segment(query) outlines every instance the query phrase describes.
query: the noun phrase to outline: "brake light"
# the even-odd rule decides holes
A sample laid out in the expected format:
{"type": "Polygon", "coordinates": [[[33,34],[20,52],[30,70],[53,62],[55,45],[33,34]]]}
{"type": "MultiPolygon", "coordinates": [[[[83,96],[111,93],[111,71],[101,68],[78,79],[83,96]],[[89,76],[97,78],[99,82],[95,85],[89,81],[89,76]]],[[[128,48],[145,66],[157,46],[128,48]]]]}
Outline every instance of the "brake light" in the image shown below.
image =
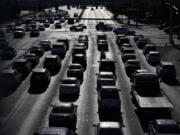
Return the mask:
{"type": "Polygon", "coordinates": [[[68,118],[73,119],[74,119],[74,116],[71,116],[68,118]]]}
{"type": "Polygon", "coordinates": [[[49,118],[52,119],[55,117],[52,115],[50,115],[49,118]]]}

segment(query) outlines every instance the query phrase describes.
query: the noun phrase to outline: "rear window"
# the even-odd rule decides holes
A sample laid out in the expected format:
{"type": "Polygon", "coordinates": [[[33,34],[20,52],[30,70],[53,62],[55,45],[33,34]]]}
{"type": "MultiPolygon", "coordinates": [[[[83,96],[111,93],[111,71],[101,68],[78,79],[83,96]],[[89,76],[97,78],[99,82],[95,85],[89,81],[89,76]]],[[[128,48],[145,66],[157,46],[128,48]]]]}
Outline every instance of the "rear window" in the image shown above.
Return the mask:
{"type": "Polygon", "coordinates": [[[113,75],[100,75],[100,78],[113,78],[113,75]]]}
{"type": "Polygon", "coordinates": [[[180,133],[178,126],[174,125],[168,125],[166,126],[159,126],[158,132],[161,133],[180,133]]]}
{"type": "Polygon", "coordinates": [[[111,93],[107,93],[105,94],[101,94],[101,98],[106,99],[119,99],[118,93],[110,94],[111,93]]]}
{"type": "Polygon", "coordinates": [[[57,62],[57,59],[47,58],[46,58],[45,62],[57,62]]]}
{"type": "Polygon", "coordinates": [[[81,67],[79,66],[70,65],[69,68],[70,69],[81,69],[81,67]]]}
{"type": "Polygon", "coordinates": [[[57,45],[53,45],[53,48],[58,49],[59,48],[63,48],[63,46],[57,45]]]}
{"type": "Polygon", "coordinates": [[[69,107],[54,107],[52,111],[54,113],[72,113],[73,112],[73,108],[69,107]]]}
{"type": "Polygon", "coordinates": [[[175,67],[171,65],[167,65],[163,67],[165,68],[163,69],[174,70],[175,70],[175,67]]]}
{"type": "Polygon", "coordinates": [[[99,135],[121,135],[122,134],[119,129],[101,129],[99,135]]]}
{"type": "Polygon", "coordinates": [[[27,63],[19,62],[15,62],[13,65],[13,67],[19,67],[27,65],[25,64],[27,63]]]}

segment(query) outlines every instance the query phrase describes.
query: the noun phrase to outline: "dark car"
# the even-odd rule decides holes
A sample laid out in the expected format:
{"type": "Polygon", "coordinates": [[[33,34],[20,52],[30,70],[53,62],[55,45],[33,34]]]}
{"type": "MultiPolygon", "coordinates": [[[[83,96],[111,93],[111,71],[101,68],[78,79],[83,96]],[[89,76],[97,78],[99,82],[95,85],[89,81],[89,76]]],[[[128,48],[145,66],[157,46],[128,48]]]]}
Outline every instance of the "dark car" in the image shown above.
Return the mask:
{"type": "Polygon", "coordinates": [[[32,53],[38,55],[40,57],[44,54],[44,50],[41,46],[37,45],[38,46],[32,46],[30,49],[30,53],[32,53]]]}
{"type": "Polygon", "coordinates": [[[25,36],[25,29],[21,27],[17,27],[14,29],[13,36],[14,34],[14,38],[21,38],[25,36]]]}
{"type": "Polygon", "coordinates": [[[74,63],[70,65],[67,72],[67,76],[70,77],[75,77],[80,80],[81,84],[83,81],[83,73],[84,71],[82,65],[77,63],[74,63]]]}
{"type": "Polygon", "coordinates": [[[74,18],[68,18],[68,24],[74,24],[74,18]]]}
{"type": "Polygon", "coordinates": [[[104,34],[98,34],[97,37],[97,42],[98,44],[99,40],[107,40],[107,36],[104,34]]]}
{"type": "Polygon", "coordinates": [[[32,68],[32,64],[26,59],[18,59],[13,63],[12,68],[13,69],[17,70],[18,72],[22,74],[23,77],[26,77],[30,72],[32,68]]]}
{"type": "Polygon", "coordinates": [[[44,64],[44,68],[48,69],[50,72],[56,71],[60,71],[59,70],[61,67],[61,60],[58,55],[47,55],[45,58],[44,64]]]}
{"type": "Polygon", "coordinates": [[[117,44],[119,48],[125,43],[130,43],[129,39],[126,37],[122,37],[118,39],[117,40],[117,44]]]}
{"type": "Polygon", "coordinates": [[[62,59],[65,57],[66,53],[66,44],[63,42],[58,42],[56,43],[55,43],[52,45],[51,52],[52,55],[57,55],[62,59]]]}
{"type": "Polygon", "coordinates": [[[120,51],[123,52],[123,50],[127,48],[132,49],[133,46],[131,44],[126,43],[122,44],[122,46],[120,47],[120,51]]]}
{"type": "Polygon", "coordinates": [[[123,63],[127,63],[125,62],[128,61],[130,59],[136,59],[136,55],[135,54],[131,54],[127,53],[128,54],[125,54],[121,56],[123,63]]]}
{"type": "Polygon", "coordinates": [[[55,25],[55,29],[61,29],[62,27],[60,22],[56,22],[55,25]]]}
{"type": "Polygon", "coordinates": [[[171,62],[159,62],[161,63],[157,65],[156,68],[156,72],[161,79],[164,80],[176,80],[176,70],[174,64],[171,62]]]}
{"type": "Polygon", "coordinates": [[[148,63],[152,65],[156,65],[160,63],[161,59],[160,57],[160,53],[156,51],[151,51],[146,55],[146,59],[148,63]]]}
{"type": "Polygon", "coordinates": [[[150,121],[148,127],[148,131],[149,135],[180,135],[180,131],[179,126],[177,122],[171,119],[157,119],[150,121]]]}
{"type": "Polygon", "coordinates": [[[120,120],[121,108],[121,101],[119,95],[119,88],[118,90],[116,86],[102,86],[98,95],[98,112],[100,116],[105,115],[107,116],[105,117],[109,117],[109,119],[113,118],[113,117],[117,119],[114,119],[114,121],[118,121],[120,120]]]}
{"type": "Polygon", "coordinates": [[[146,57],[146,53],[147,54],[151,51],[156,51],[156,46],[154,45],[146,45],[143,49],[143,53],[146,57]]]}
{"type": "Polygon", "coordinates": [[[84,28],[83,27],[78,25],[75,25],[70,27],[70,31],[77,32],[82,32],[84,28]]]}
{"type": "Polygon", "coordinates": [[[8,70],[4,70],[0,72],[0,83],[1,81],[0,86],[0,87],[3,91],[3,87],[5,89],[12,89],[18,87],[22,80],[22,74],[21,74],[15,70],[14,69],[10,69],[8,70]]]}
{"type": "Polygon", "coordinates": [[[135,54],[135,50],[131,48],[124,48],[123,52],[122,50],[122,55],[129,54],[135,54]]]}
{"type": "Polygon", "coordinates": [[[39,87],[37,88],[47,87],[49,84],[51,80],[51,78],[50,74],[48,70],[43,68],[36,68],[32,70],[32,74],[30,78],[30,81],[31,87],[39,87]]]}
{"type": "Polygon", "coordinates": [[[107,40],[99,40],[97,45],[98,47],[98,51],[108,51],[109,49],[108,48],[108,44],[107,40]]]}
{"type": "Polygon", "coordinates": [[[148,43],[147,39],[143,38],[139,38],[136,42],[136,44],[139,49],[143,49],[146,45],[148,43]]]}
{"type": "Polygon", "coordinates": [[[51,41],[47,40],[41,40],[39,43],[40,46],[44,48],[45,51],[47,51],[51,49],[51,41]]]}
{"type": "Polygon", "coordinates": [[[8,47],[9,42],[8,41],[6,38],[0,38],[0,49],[4,49],[4,48],[8,47]]]}
{"type": "Polygon", "coordinates": [[[30,37],[37,37],[41,34],[40,33],[38,29],[32,29],[30,32],[30,37]]]}
{"type": "Polygon", "coordinates": [[[67,127],[73,130],[76,130],[77,116],[77,106],[72,103],[60,103],[58,104],[53,106],[53,107],[50,113],[49,118],[49,126],[52,127],[67,127]]]}
{"type": "Polygon", "coordinates": [[[44,22],[45,29],[46,28],[50,27],[50,23],[48,21],[44,22]]]}
{"type": "Polygon", "coordinates": [[[64,127],[45,127],[47,128],[42,128],[44,129],[40,130],[40,132],[36,132],[32,134],[34,135],[76,135],[71,129],[64,127]]]}
{"type": "Polygon", "coordinates": [[[86,69],[87,65],[87,60],[86,55],[82,54],[77,54],[73,55],[72,59],[72,63],[77,63],[81,64],[84,70],[86,69]]]}
{"type": "Polygon", "coordinates": [[[73,47],[72,54],[73,57],[75,54],[84,54],[86,57],[86,49],[83,47],[73,47]]]}
{"type": "Polygon", "coordinates": [[[88,41],[89,43],[88,35],[79,35],[78,40],[79,43],[85,43],[87,50],[88,48],[88,41]]]}
{"type": "Polygon", "coordinates": [[[124,127],[118,122],[112,122],[109,121],[105,122],[101,122],[96,125],[95,124],[96,128],[95,131],[95,135],[124,135],[122,127],[124,127]]]}
{"type": "Polygon", "coordinates": [[[136,70],[141,69],[140,62],[139,61],[134,59],[132,59],[128,60],[125,64],[125,70],[128,77],[131,77],[132,73],[136,70]]]}
{"type": "Polygon", "coordinates": [[[110,59],[101,59],[99,62],[99,72],[105,71],[106,72],[113,72],[113,73],[116,77],[116,68],[115,64],[116,62],[110,59]]]}
{"type": "Polygon", "coordinates": [[[61,42],[65,43],[66,49],[66,51],[69,50],[69,40],[66,38],[62,39],[64,38],[60,38],[55,41],[60,42],[61,42]]]}
{"type": "Polygon", "coordinates": [[[34,68],[39,62],[39,56],[35,54],[29,53],[30,54],[25,54],[24,57],[24,59],[26,59],[32,64],[32,68],[34,68]]]}
{"type": "Polygon", "coordinates": [[[44,24],[41,24],[38,26],[38,30],[41,31],[45,31],[45,27],[44,24]]]}
{"type": "Polygon", "coordinates": [[[137,42],[141,37],[143,40],[144,36],[145,35],[140,35],[142,34],[138,35],[134,35],[134,41],[137,42]]]}
{"type": "Polygon", "coordinates": [[[17,55],[17,51],[13,48],[11,47],[7,47],[5,48],[4,48],[0,55],[0,58],[3,60],[8,60],[13,58],[17,55]]]}
{"type": "Polygon", "coordinates": [[[29,25],[25,25],[24,28],[26,32],[28,32],[32,30],[32,29],[31,25],[27,24],[29,25]]]}

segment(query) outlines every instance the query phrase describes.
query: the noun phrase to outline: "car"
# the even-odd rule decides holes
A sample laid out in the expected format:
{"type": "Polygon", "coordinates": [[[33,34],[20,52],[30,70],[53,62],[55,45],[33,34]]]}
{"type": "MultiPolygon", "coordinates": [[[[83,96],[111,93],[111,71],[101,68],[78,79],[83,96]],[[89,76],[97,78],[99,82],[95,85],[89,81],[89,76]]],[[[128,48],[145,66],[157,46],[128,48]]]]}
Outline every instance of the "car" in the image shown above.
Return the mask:
{"type": "Polygon", "coordinates": [[[134,35],[134,41],[137,42],[140,38],[143,39],[144,39],[144,35],[140,34],[138,35],[134,35]]]}
{"type": "Polygon", "coordinates": [[[69,50],[69,42],[68,38],[59,38],[55,41],[60,42],[61,42],[65,43],[66,49],[66,51],[69,50]]]}
{"type": "Polygon", "coordinates": [[[112,72],[99,72],[97,75],[97,90],[98,90],[103,86],[111,86],[109,85],[114,86],[116,85],[116,78],[112,72]]]}
{"type": "Polygon", "coordinates": [[[64,23],[65,21],[65,19],[63,17],[59,19],[59,22],[64,23]]]}
{"type": "Polygon", "coordinates": [[[128,54],[121,55],[121,56],[123,63],[127,63],[125,62],[128,61],[130,59],[136,59],[136,55],[135,54],[131,54],[127,53],[128,54]]]}
{"type": "Polygon", "coordinates": [[[79,35],[78,40],[79,43],[85,43],[87,50],[88,48],[88,41],[89,43],[88,35],[79,35]]]}
{"type": "Polygon", "coordinates": [[[57,55],[62,59],[65,57],[66,53],[66,44],[63,42],[57,42],[53,44],[51,50],[51,54],[53,55],[57,55]]]}
{"type": "Polygon", "coordinates": [[[99,31],[112,31],[113,29],[111,25],[107,24],[106,24],[103,22],[99,22],[96,26],[96,30],[99,31]]]}
{"type": "Polygon", "coordinates": [[[32,46],[30,49],[30,53],[32,53],[38,55],[40,58],[44,53],[44,49],[39,45],[35,45],[37,46],[32,46]]]}
{"type": "Polygon", "coordinates": [[[30,72],[32,68],[32,64],[26,59],[17,59],[14,63],[13,62],[12,69],[14,69],[20,73],[22,74],[23,78],[25,78],[30,72]]]}
{"type": "Polygon", "coordinates": [[[49,21],[45,21],[44,24],[45,28],[49,28],[50,26],[50,25],[49,21]]]}
{"type": "Polygon", "coordinates": [[[22,27],[17,27],[14,29],[13,36],[15,38],[21,38],[25,36],[25,29],[22,27]]]}
{"type": "Polygon", "coordinates": [[[27,59],[31,64],[33,69],[39,62],[39,56],[35,54],[29,53],[24,55],[24,59],[27,59]]]}
{"type": "Polygon", "coordinates": [[[158,51],[151,51],[146,55],[146,59],[149,64],[154,65],[158,65],[160,62],[161,61],[160,54],[158,51]]]}
{"type": "Polygon", "coordinates": [[[48,69],[50,72],[57,71],[59,71],[61,67],[62,63],[61,64],[61,60],[58,55],[47,55],[45,58],[44,65],[43,63],[44,67],[44,68],[48,69]]]}
{"type": "Polygon", "coordinates": [[[68,24],[74,24],[74,18],[68,18],[68,24]]]}
{"type": "Polygon", "coordinates": [[[49,23],[52,24],[54,23],[54,19],[55,18],[51,17],[49,18],[48,19],[49,23]]]}
{"type": "Polygon", "coordinates": [[[72,59],[72,63],[77,63],[81,64],[84,70],[86,70],[87,64],[87,59],[86,55],[82,54],[77,54],[73,55],[72,59]]]}
{"type": "Polygon", "coordinates": [[[38,26],[38,30],[41,31],[45,31],[45,27],[44,24],[41,24],[38,26]]]}
{"type": "Polygon", "coordinates": [[[148,42],[148,40],[144,38],[139,38],[136,42],[136,44],[139,49],[143,49],[146,45],[148,42]]]}
{"type": "Polygon", "coordinates": [[[77,118],[77,106],[72,103],[58,103],[60,104],[55,104],[52,109],[49,115],[49,127],[67,127],[73,130],[74,132],[76,128],[77,118]]]}
{"type": "Polygon", "coordinates": [[[104,115],[110,119],[114,118],[114,121],[119,121],[121,116],[120,117],[121,111],[121,101],[119,95],[119,93],[120,89],[119,89],[115,86],[110,86],[106,85],[108,86],[102,86],[99,93],[98,94],[98,112],[101,118],[103,114],[104,115]]]}
{"type": "Polygon", "coordinates": [[[79,26],[83,28],[83,29],[87,29],[87,26],[84,24],[79,24],[76,26],[79,26]]]}
{"type": "Polygon", "coordinates": [[[151,135],[180,135],[180,131],[178,123],[174,120],[170,119],[157,119],[150,121],[148,125],[148,134],[151,135]]]}
{"type": "Polygon", "coordinates": [[[61,29],[62,27],[60,22],[56,22],[55,25],[55,29],[61,29]]]}
{"type": "Polygon", "coordinates": [[[108,51],[109,49],[108,48],[108,44],[107,40],[99,40],[97,45],[98,51],[108,51]]]}
{"type": "Polygon", "coordinates": [[[9,43],[9,41],[5,38],[0,38],[0,49],[4,49],[4,48],[8,47],[9,43]]]}
{"type": "Polygon", "coordinates": [[[35,22],[31,23],[31,25],[32,29],[36,29],[37,27],[37,26],[36,22],[35,22]]]}
{"type": "Polygon", "coordinates": [[[39,45],[43,48],[44,48],[45,51],[47,51],[51,49],[51,41],[49,40],[41,40],[39,43],[39,45]]]}
{"type": "Polygon", "coordinates": [[[170,81],[175,80],[176,80],[176,70],[174,64],[172,62],[162,61],[156,66],[156,72],[161,79],[164,80],[172,80],[170,81]]]}
{"type": "Polygon", "coordinates": [[[64,127],[46,127],[42,129],[41,128],[40,132],[34,132],[33,135],[76,135],[71,129],[64,127]]]}
{"type": "Polygon", "coordinates": [[[116,62],[114,60],[110,59],[101,59],[99,62],[98,60],[99,64],[99,72],[103,72],[101,71],[108,72],[113,72],[113,73],[116,77],[116,68],[115,64],[116,62]]]}
{"type": "Polygon", "coordinates": [[[80,81],[75,77],[67,77],[63,78],[64,79],[60,82],[63,84],[76,84],[79,88],[80,90],[80,81]]]}
{"type": "Polygon", "coordinates": [[[147,54],[151,51],[156,51],[156,46],[154,45],[146,45],[143,49],[143,53],[146,57],[146,53],[147,54]]]}
{"type": "Polygon", "coordinates": [[[122,37],[118,39],[117,40],[116,42],[119,48],[125,43],[130,43],[129,39],[126,37],[122,37]]]}
{"type": "Polygon", "coordinates": [[[133,46],[131,44],[125,43],[121,45],[123,46],[120,47],[120,51],[123,52],[123,50],[127,48],[132,49],[133,49],[133,46]]]}
{"type": "Polygon", "coordinates": [[[78,17],[78,13],[74,13],[74,17],[78,17]]]}
{"type": "Polygon", "coordinates": [[[120,125],[120,123],[118,122],[107,121],[105,122],[101,122],[96,125],[94,125],[95,127],[95,135],[105,135],[109,134],[114,135],[124,135],[122,127],[124,126],[120,125]]]}
{"type": "Polygon", "coordinates": [[[121,34],[128,35],[128,33],[129,29],[126,27],[120,27],[116,28],[113,30],[114,34],[118,35],[121,34]]]}
{"type": "Polygon", "coordinates": [[[80,83],[84,82],[83,81],[83,77],[84,75],[83,74],[84,70],[81,64],[75,63],[71,64],[68,68],[67,75],[69,77],[77,77],[75,78],[79,79],[80,83]]]}
{"type": "Polygon", "coordinates": [[[29,25],[25,25],[24,28],[26,32],[28,32],[32,30],[32,29],[31,25],[27,24],[29,25]]]}
{"type": "Polygon", "coordinates": [[[124,48],[122,52],[122,56],[126,54],[135,54],[135,50],[131,48],[124,48]]]}
{"type": "Polygon", "coordinates": [[[74,56],[76,54],[84,54],[86,57],[86,49],[83,47],[73,47],[72,52],[72,56],[74,56]]]}
{"type": "Polygon", "coordinates": [[[141,69],[140,62],[138,60],[134,59],[130,59],[126,61],[125,65],[124,65],[127,76],[131,78],[131,76],[135,70],[141,69]]]}
{"type": "Polygon", "coordinates": [[[78,32],[82,32],[83,31],[83,27],[82,26],[74,25],[70,27],[70,31],[78,32]]]}
{"type": "Polygon", "coordinates": [[[13,48],[11,47],[8,47],[4,48],[0,55],[1,60],[9,60],[13,58],[17,55],[17,51],[13,48]]]}
{"type": "Polygon", "coordinates": [[[31,87],[43,88],[48,86],[51,80],[51,76],[49,71],[47,69],[41,68],[36,68],[32,70],[32,73],[30,79],[30,83],[31,87]]]}
{"type": "Polygon", "coordinates": [[[9,33],[13,32],[16,27],[15,24],[8,24],[5,26],[7,30],[5,31],[8,33],[9,33]]]}
{"type": "Polygon", "coordinates": [[[104,34],[98,34],[97,37],[97,42],[98,44],[99,40],[107,40],[107,36],[104,34]]]}
{"type": "Polygon", "coordinates": [[[30,32],[30,37],[37,37],[41,34],[40,33],[38,29],[32,29],[30,32]]]}
{"type": "Polygon", "coordinates": [[[134,79],[133,78],[138,74],[149,73],[149,71],[145,69],[138,69],[134,71],[131,75],[130,81],[133,82],[134,79]]]}
{"type": "Polygon", "coordinates": [[[5,89],[12,89],[17,88],[20,84],[22,80],[22,74],[21,74],[15,70],[13,69],[8,69],[0,71],[0,80],[1,84],[0,82],[0,87],[2,90],[5,89]]]}

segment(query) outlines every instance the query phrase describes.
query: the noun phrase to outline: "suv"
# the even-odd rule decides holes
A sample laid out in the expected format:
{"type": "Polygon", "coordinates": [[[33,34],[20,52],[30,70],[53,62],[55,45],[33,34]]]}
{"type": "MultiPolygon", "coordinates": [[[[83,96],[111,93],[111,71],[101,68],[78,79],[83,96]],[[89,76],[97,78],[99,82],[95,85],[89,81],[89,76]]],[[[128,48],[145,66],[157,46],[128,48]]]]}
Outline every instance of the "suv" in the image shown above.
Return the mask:
{"type": "Polygon", "coordinates": [[[88,35],[79,35],[78,42],[81,43],[85,43],[87,50],[88,48],[88,44],[89,38],[88,40],[88,35]]]}
{"type": "Polygon", "coordinates": [[[32,64],[32,68],[34,68],[39,62],[39,56],[38,56],[35,54],[29,53],[31,54],[26,54],[24,55],[24,59],[26,59],[32,64]]]}
{"type": "Polygon", "coordinates": [[[110,59],[101,59],[99,62],[99,72],[103,72],[101,71],[108,72],[113,72],[113,73],[116,77],[116,68],[115,64],[116,62],[110,59]]]}
{"type": "Polygon", "coordinates": [[[108,51],[109,49],[108,48],[108,44],[107,40],[99,40],[97,45],[98,47],[98,51],[108,51]]]}
{"type": "Polygon", "coordinates": [[[101,34],[97,35],[97,42],[98,44],[99,40],[107,40],[107,36],[104,34],[101,34]]]}
{"type": "Polygon", "coordinates": [[[4,48],[8,47],[9,42],[8,41],[6,38],[0,38],[0,49],[4,49],[4,48]]]}
{"type": "Polygon", "coordinates": [[[21,73],[23,77],[25,77],[30,73],[32,66],[32,64],[26,59],[17,59],[13,64],[12,68],[16,70],[20,73],[21,73]]]}
{"type": "Polygon", "coordinates": [[[176,70],[174,64],[170,62],[160,62],[160,64],[156,66],[156,72],[160,78],[164,79],[168,80],[167,79],[171,80],[175,80],[176,78],[176,70]]]}
{"type": "Polygon", "coordinates": [[[160,57],[160,53],[156,51],[150,51],[146,56],[146,60],[147,60],[149,64],[154,65],[158,65],[159,64],[161,60],[160,57]]]}
{"type": "Polygon", "coordinates": [[[21,27],[17,27],[14,29],[13,36],[14,34],[14,38],[21,38],[25,36],[25,29],[21,27]]]}
{"type": "Polygon", "coordinates": [[[146,45],[143,49],[143,53],[146,57],[146,53],[147,54],[151,51],[156,51],[156,46],[152,45],[146,45]]]}
{"type": "Polygon", "coordinates": [[[64,43],[66,47],[66,51],[69,50],[69,41],[66,37],[66,39],[60,38],[55,41],[59,42],[63,42],[64,43]]]}
{"type": "Polygon", "coordinates": [[[45,51],[47,51],[51,49],[51,41],[47,40],[41,40],[39,43],[39,45],[43,47],[45,51]]]}
{"type": "Polygon", "coordinates": [[[116,40],[118,41],[116,41],[119,48],[125,43],[130,43],[129,39],[126,37],[122,37],[118,39],[116,40]]]}
{"type": "Polygon", "coordinates": [[[72,59],[72,63],[77,63],[81,64],[84,70],[86,70],[87,64],[87,59],[85,55],[83,54],[77,54],[73,55],[72,59]]]}
{"type": "Polygon", "coordinates": [[[121,112],[121,103],[119,95],[119,88],[118,90],[116,86],[102,86],[98,95],[98,109],[99,115],[104,115],[106,114],[110,116],[107,116],[113,118],[113,117],[117,119],[115,120],[119,121],[120,116],[121,112]],[[115,115],[110,115],[110,114],[114,114],[115,115]]]}
{"type": "Polygon", "coordinates": [[[32,87],[39,87],[37,88],[41,87],[39,88],[43,87],[47,87],[49,84],[51,80],[51,78],[50,74],[47,69],[41,68],[35,68],[37,69],[33,69],[32,74],[30,78],[30,83],[32,87]]]}
{"type": "Polygon", "coordinates": [[[52,55],[57,55],[61,58],[63,59],[65,57],[66,53],[66,46],[64,42],[59,42],[54,44],[53,43],[51,51],[52,55]]]}

